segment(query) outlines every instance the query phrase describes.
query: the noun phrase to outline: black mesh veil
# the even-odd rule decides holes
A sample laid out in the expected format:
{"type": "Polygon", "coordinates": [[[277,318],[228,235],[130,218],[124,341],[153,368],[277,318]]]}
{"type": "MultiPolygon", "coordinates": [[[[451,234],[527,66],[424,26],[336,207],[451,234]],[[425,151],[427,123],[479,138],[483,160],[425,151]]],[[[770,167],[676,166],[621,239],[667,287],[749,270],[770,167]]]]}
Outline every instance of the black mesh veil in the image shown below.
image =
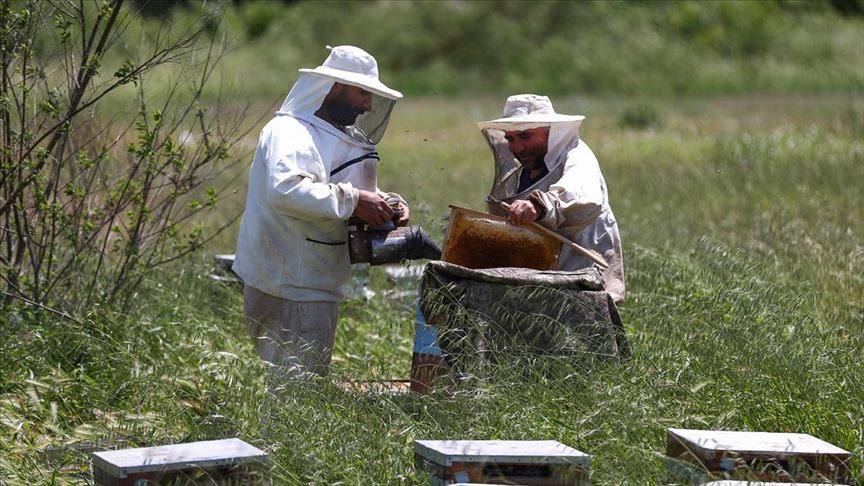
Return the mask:
{"type": "Polygon", "coordinates": [[[346,132],[357,141],[363,143],[378,144],[383,137],[389,123],[389,119],[392,111],[397,101],[372,93],[372,109],[358,117],[354,125],[350,127],[346,127],[346,132]]]}

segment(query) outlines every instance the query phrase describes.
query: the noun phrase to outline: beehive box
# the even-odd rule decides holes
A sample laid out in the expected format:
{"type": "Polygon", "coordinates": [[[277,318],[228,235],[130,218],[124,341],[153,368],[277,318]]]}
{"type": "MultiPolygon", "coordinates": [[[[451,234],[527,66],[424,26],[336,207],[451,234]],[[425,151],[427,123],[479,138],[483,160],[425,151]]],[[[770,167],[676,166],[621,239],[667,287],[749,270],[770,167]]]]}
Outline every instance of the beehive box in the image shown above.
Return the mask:
{"type": "Polygon", "coordinates": [[[235,258],[235,254],[217,254],[212,256],[213,262],[213,270],[208,276],[210,279],[231,284],[242,284],[243,282],[239,276],[233,272],[232,268],[235,258]]]}
{"type": "Polygon", "coordinates": [[[236,438],[141,448],[96,452],[93,456],[93,467],[94,483],[98,486],[136,486],[142,484],[205,484],[225,486],[230,485],[268,484],[266,474],[268,455],[259,449],[236,438]]]}
{"type": "Polygon", "coordinates": [[[451,212],[442,261],[469,268],[478,269],[504,267],[515,267],[542,270],[555,269],[561,248],[561,242],[530,225],[512,226],[502,217],[451,205],[451,212]]]}
{"type": "Polygon", "coordinates": [[[850,478],[849,461],[852,455],[847,451],[807,434],[678,429],[670,428],[667,432],[667,452],[670,468],[684,476],[696,477],[710,475],[725,479],[739,479],[786,482],[847,482],[850,478]]]}
{"type": "MultiPolygon", "coordinates": [[[[706,486],[789,486],[790,483],[768,482],[755,482],[731,480],[721,480],[719,481],[712,481],[703,485],[706,486]]],[[[795,486],[849,486],[847,485],[841,485],[829,483],[794,483],[795,486]]]]}
{"type": "Polygon", "coordinates": [[[417,440],[415,444],[415,464],[418,469],[430,473],[432,486],[459,483],[514,484],[540,486],[590,485],[589,477],[591,456],[556,441],[484,441],[462,440],[417,440]]]}
{"type": "Polygon", "coordinates": [[[335,383],[341,388],[346,391],[374,395],[381,395],[396,396],[403,395],[409,392],[411,384],[409,380],[358,380],[354,381],[344,381],[335,383]]]}

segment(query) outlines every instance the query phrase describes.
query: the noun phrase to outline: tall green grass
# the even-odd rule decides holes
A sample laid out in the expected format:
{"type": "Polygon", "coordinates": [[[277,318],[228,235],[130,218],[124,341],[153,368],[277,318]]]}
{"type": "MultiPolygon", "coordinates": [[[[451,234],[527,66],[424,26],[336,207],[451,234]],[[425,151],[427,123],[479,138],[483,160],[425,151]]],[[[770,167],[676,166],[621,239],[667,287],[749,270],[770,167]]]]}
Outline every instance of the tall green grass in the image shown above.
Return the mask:
{"type": "MultiPolygon", "coordinates": [[[[251,117],[247,123],[262,125],[295,80],[297,67],[316,66],[326,54],[324,44],[357,43],[378,57],[383,80],[410,95],[396,109],[381,151],[380,187],[402,193],[412,206],[412,219],[441,239],[449,204],[480,208],[493,176],[489,150],[472,122],[498,117],[505,96],[519,91],[551,94],[558,112],[588,115],[581,133],[601,162],[623,237],[629,296],[621,309],[635,355],[627,362],[588,368],[552,358],[532,363],[530,357],[473,371],[449,395],[389,396],[346,391],[337,385],[341,380],[405,378],[409,373],[417,281],[394,281],[378,268],[360,271],[377,296],[343,303],[331,378],[268,393],[265,371],[243,331],[239,290],[207,279],[209,257],[200,254],[150,277],[126,314],[98,307],[70,322],[21,306],[0,309],[0,484],[88,484],[89,455],[71,446],[91,441],[107,448],[239,436],[271,452],[275,484],[422,483],[426,478],[413,469],[412,446],[414,439],[556,439],[593,455],[594,484],[665,484],[673,481],[661,460],[666,426],[807,432],[853,452],[853,473],[864,479],[864,341],[864,229],[864,142],[862,18],[838,16],[827,2],[350,2],[248,2],[225,6],[224,22],[210,31],[235,40],[219,80],[237,95],[226,110],[250,101],[263,118],[251,117]]],[[[153,18],[135,22],[122,34],[132,59],[159,29],[184,29],[215,4],[175,12],[173,28],[153,18]]],[[[242,210],[246,181],[232,172],[219,179],[237,189],[208,216],[219,222],[242,210]]],[[[155,73],[146,93],[156,98],[181,72],[155,73]]],[[[212,252],[233,251],[233,230],[211,242],[212,252]]],[[[106,101],[112,111],[127,108],[132,89],[106,101]]],[[[257,129],[233,153],[251,160],[257,129]]],[[[120,54],[103,65],[105,80],[123,60],[120,54]]],[[[213,102],[219,82],[204,97],[213,102]]],[[[95,110],[96,119],[114,115],[95,110]]]]}
{"type": "MultiPolygon", "coordinates": [[[[462,379],[451,395],[392,396],[346,391],[337,384],[346,379],[406,378],[410,367],[416,281],[393,281],[378,267],[363,271],[377,296],[343,303],[331,378],[267,393],[265,372],[243,330],[239,290],[207,279],[209,261],[204,254],[154,276],[136,297],[128,315],[97,308],[75,323],[20,308],[4,310],[0,338],[0,478],[4,484],[86,484],[88,455],[71,449],[49,461],[40,450],[90,440],[129,446],[239,436],[271,452],[276,484],[421,484],[427,479],[413,469],[412,446],[415,439],[555,439],[593,455],[593,484],[665,484],[673,481],[662,460],[666,427],[737,429],[810,433],[854,453],[853,473],[864,477],[864,374],[861,333],[864,328],[864,247],[860,222],[864,216],[861,127],[864,100],[849,97],[688,98],[673,104],[658,98],[554,98],[558,112],[588,114],[582,134],[601,162],[622,233],[629,295],[621,310],[635,355],[623,363],[586,367],[559,360],[531,362],[529,358],[476,370],[462,379]],[[636,129],[621,125],[622,114],[647,103],[657,110],[663,128],[636,129]]],[[[412,204],[415,219],[439,238],[448,203],[480,207],[491,178],[490,153],[471,122],[497,116],[503,99],[443,99],[435,97],[401,103],[381,147],[380,186],[403,193],[412,204]]],[[[231,251],[234,237],[227,234],[212,251],[231,251]]],[[[243,205],[239,199],[219,208],[230,213],[243,205]]]]}

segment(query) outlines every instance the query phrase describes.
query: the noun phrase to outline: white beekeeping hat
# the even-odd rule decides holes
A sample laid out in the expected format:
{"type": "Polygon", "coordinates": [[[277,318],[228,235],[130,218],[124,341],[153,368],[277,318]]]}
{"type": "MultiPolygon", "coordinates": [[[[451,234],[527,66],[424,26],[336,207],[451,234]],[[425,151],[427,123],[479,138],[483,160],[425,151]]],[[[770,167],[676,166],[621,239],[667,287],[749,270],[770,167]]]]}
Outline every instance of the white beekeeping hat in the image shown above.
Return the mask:
{"type": "Polygon", "coordinates": [[[375,58],[361,48],[346,45],[333,47],[325,61],[319,66],[313,69],[299,68],[300,73],[309,73],[329,77],[342,83],[357,86],[389,99],[396,100],[403,98],[403,94],[388,87],[379,80],[378,66],[375,58]]]}
{"type": "Polygon", "coordinates": [[[548,97],[530,94],[513,95],[507,99],[501,118],[493,120],[475,123],[481,130],[490,129],[495,129],[507,131],[518,130],[542,126],[549,126],[561,123],[574,124],[577,128],[586,117],[579,115],[565,115],[556,113],[548,97]]]}

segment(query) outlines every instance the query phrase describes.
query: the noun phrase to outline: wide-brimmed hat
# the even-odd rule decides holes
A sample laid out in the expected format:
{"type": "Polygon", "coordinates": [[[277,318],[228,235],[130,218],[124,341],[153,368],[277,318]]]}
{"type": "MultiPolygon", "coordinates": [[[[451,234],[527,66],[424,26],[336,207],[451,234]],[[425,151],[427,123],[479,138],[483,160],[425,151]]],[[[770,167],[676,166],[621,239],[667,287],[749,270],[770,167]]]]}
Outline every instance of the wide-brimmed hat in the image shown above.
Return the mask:
{"type": "Polygon", "coordinates": [[[516,130],[533,126],[544,126],[562,123],[578,123],[586,118],[581,115],[565,115],[556,113],[548,97],[530,94],[513,95],[507,99],[501,118],[475,123],[481,130],[490,129],[495,129],[507,131],[516,130]]]}
{"type": "Polygon", "coordinates": [[[403,94],[386,86],[379,79],[377,60],[367,52],[357,47],[345,45],[330,48],[330,53],[325,61],[319,66],[313,69],[299,68],[300,73],[308,73],[330,77],[342,83],[357,86],[389,99],[397,100],[403,98],[403,94]]]}

